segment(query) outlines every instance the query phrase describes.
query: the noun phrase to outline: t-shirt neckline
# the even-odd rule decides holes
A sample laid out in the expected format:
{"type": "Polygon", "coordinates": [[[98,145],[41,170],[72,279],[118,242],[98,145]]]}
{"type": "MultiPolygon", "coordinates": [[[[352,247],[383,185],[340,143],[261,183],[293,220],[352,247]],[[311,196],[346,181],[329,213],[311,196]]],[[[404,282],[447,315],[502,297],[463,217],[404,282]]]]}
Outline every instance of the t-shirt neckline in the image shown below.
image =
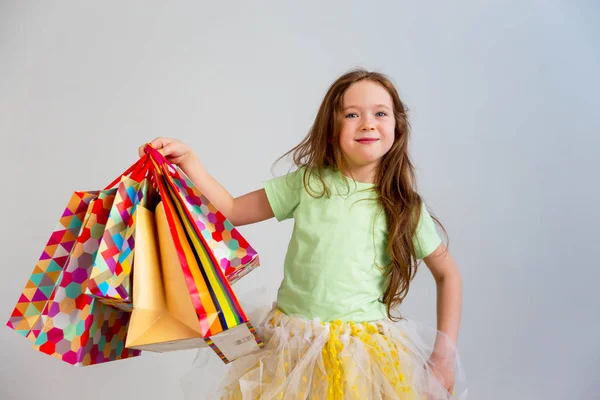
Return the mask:
{"type": "Polygon", "coordinates": [[[345,175],[338,169],[336,167],[335,172],[335,174],[338,179],[347,181],[350,185],[354,184],[359,188],[364,189],[371,188],[375,187],[375,183],[370,183],[357,181],[352,178],[345,175]]]}

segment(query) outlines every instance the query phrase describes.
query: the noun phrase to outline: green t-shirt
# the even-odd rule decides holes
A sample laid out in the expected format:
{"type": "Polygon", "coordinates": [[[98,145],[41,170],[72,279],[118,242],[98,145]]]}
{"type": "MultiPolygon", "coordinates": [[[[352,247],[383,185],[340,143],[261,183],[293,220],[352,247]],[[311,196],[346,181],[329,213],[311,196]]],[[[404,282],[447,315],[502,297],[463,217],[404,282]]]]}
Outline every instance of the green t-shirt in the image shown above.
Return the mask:
{"type": "MultiPolygon", "coordinates": [[[[277,304],[285,314],[297,314],[326,321],[336,320],[362,322],[387,318],[385,304],[380,301],[385,289],[385,277],[377,266],[385,267],[390,261],[386,248],[388,233],[385,215],[377,199],[379,195],[373,190],[374,184],[357,182],[343,175],[336,169],[324,170],[324,179],[331,192],[331,197],[314,198],[305,189],[303,183],[304,167],[284,176],[268,180],[263,184],[269,201],[278,222],[294,217],[295,222],[284,264],[284,278],[278,291],[277,304]]],[[[423,206],[420,222],[414,240],[418,259],[424,258],[437,248],[441,240],[435,229],[432,218],[423,206]]],[[[322,193],[322,184],[318,178],[312,176],[310,183],[313,195],[322,193]]]]}

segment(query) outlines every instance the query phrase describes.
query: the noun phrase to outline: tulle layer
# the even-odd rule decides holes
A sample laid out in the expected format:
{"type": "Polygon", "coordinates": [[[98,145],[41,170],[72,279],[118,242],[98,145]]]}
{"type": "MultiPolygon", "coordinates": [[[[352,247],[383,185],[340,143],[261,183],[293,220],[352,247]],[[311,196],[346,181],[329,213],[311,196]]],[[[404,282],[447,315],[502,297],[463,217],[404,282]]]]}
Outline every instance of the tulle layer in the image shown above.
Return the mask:
{"type": "Polygon", "coordinates": [[[364,323],[334,321],[326,323],[296,315],[286,315],[275,307],[256,326],[266,346],[259,351],[236,360],[226,368],[208,349],[201,349],[194,368],[183,380],[185,399],[261,400],[280,399],[300,400],[307,399],[344,399],[369,400],[373,399],[432,400],[466,399],[465,377],[454,345],[441,331],[428,330],[409,320],[404,320],[394,323],[387,320],[364,323]],[[447,370],[454,371],[454,391],[450,394],[442,382],[448,375],[447,370]]]}

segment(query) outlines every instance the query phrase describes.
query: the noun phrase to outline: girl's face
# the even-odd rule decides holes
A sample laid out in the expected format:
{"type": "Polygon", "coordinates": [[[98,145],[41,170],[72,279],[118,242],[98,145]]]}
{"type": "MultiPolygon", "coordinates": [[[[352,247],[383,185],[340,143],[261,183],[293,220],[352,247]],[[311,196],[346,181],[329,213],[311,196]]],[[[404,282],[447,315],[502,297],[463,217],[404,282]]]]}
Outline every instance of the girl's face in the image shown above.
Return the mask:
{"type": "Polygon", "coordinates": [[[396,122],[393,111],[393,101],[387,90],[381,84],[368,80],[363,80],[351,85],[346,91],[343,98],[343,121],[339,141],[340,147],[351,169],[378,165],[379,161],[390,149],[394,141],[394,135],[396,122]]]}

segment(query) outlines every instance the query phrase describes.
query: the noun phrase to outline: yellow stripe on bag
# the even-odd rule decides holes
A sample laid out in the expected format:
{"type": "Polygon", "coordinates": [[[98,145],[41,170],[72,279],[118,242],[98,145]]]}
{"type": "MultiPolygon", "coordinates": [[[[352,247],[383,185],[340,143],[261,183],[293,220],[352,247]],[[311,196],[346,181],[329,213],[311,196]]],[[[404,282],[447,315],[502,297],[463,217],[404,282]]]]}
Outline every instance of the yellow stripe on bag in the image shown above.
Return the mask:
{"type": "MultiPolygon", "coordinates": [[[[201,261],[202,265],[207,266],[202,270],[204,270],[209,280],[209,282],[216,296],[224,316],[226,323],[229,328],[235,327],[238,323],[235,312],[232,308],[227,296],[221,287],[212,265],[213,265],[210,259],[206,254],[202,245],[188,219],[187,216],[182,219],[194,247],[201,261]]],[[[174,201],[180,215],[186,215],[180,203],[176,201],[174,201]]],[[[174,196],[173,190],[169,185],[169,191],[171,192],[171,196],[174,196]]],[[[198,270],[196,270],[197,274],[204,280],[198,270]]]]}
{"type": "MultiPolygon", "coordinates": [[[[235,313],[231,307],[226,294],[221,288],[220,284],[217,279],[214,269],[210,267],[204,269],[207,276],[223,312],[227,326],[231,328],[238,324],[235,315],[235,313]]],[[[199,256],[203,265],[210,266],[211,262],[204,251],[199,240],[192,236],[192,241],[196,248],[199,256]]],[[[188,222],[188,228],[193,229],[188,222]]]]}

